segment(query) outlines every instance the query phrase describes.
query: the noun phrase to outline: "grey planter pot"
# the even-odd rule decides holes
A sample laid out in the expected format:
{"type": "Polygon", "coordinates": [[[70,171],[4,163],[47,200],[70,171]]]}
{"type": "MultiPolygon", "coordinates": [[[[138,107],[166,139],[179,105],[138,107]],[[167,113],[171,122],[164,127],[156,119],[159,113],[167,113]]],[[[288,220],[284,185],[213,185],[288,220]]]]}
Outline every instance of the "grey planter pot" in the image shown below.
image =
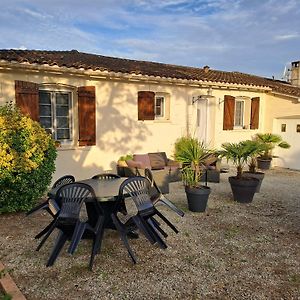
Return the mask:
{"type": "Polygon", "coordinates": [[[248,177],[257,178],[259,180],[259,184],[258,184],[256,189],[256,193],[259,193],[260,191],[261,185],[265,174],[262,172],[250,173],[252,172],[243,172],[243,177],[247,177],[250,178],[248,177]]]}
{"type": "Polygon", "coordinates": [[[211,191],[210,187],[205,186],[201,186],[201,188],[192,188],[187,186],[186,185],[185,190],[187,196],[188,206],[189,210],[193,212],[204,212],[206,209],[209,195],[211,191]]]}
{"type": "Polygon", "coordinates": [[[238,179],[234,176],[230,176],[229,179],[233,195],[234,201],[236,201],[240,203],[248,203],[252,202],[258,183],[259,185],[259,180],[255,178],[244,178],[238,179]]]}
{"type": "Polygon", "coordinates": [[[271,166],[271,164],[272,158],[262,158],[258,157],[257,160],[257,165],[259,169],[264,170],[269,170],[271,166]]]}

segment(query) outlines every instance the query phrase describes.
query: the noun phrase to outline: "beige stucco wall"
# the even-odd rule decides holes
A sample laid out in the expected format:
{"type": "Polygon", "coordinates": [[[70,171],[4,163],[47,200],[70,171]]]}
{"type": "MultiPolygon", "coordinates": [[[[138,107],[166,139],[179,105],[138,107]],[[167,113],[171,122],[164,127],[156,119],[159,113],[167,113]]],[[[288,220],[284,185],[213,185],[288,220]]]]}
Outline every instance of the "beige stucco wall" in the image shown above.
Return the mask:
{"type": "MultiPolygon", "coordinates": [[[[96,87],[96,146],[88,147],[78,147],[76,143],[72,146],[63,146],[58,150],[57,167],[53,180],[65,174],[72,174],[78,179],[86,178],[105,170],[115,170],[116,162],[121,155],[132,153],[143,153],[159,151],[166,151],[168,156],[172,158],[174,142],[179,137],[187,133],[197,136],[198,132],[197,123],[197,102],[192,103],[193,97],[207,94],[207,88],[201,88],[183,85],[156,83],[133,82],[120,80],[92,79],[86,76],[58,74],[40,71],[28,73],[21,70],[0,71],[0,104],[15,100],[15,80],[19,80],[35,82],[40,84],[47,83],[70,85],[74,87],[91,85],[96,87]],[[141,90],[168,93],[170,97],[170,121],[138,121],[137,100],[137,93],[141,90]]],[[[253,91],[233,89],[213,88],[212,93],[213,97],[207,99],[208,126],[207,130],[208,136],[207,141],[212,148],[219,149],[223,142],[236,142],[251,138],[256,132],[272,132],[273,121],[275,117],[294,114],[300,114],[300,104],[287,99],[271,96],[262,91],[253,91]],[[223,125],[224,95],[231,95],[235,97],[260,97],[260,117],[258,130],[238,129],[223,131],[223,125]]],[[[77,111],[76,96],[75,96],[73,122],[74,120],[74,137],[78,137],[77,111]]],[[[250,114],[250,102],[246,104],[245,119],[245,124],[249,126],[250,114]]]]}
{"type": "MultiPolygon", "coordinates": [[[[84,77],[49,74],[41,72],[30,74],[19,72],[0,72],[0,81],[1,85],[0,104],[15,100],[15,80],[31,81],[40,84],[44,83],[63,84],[75,86],[96,86],[96,146],[87,147],[69,146],[62,146],[58,151],[58,156],[56,164],[56,171],[53,180],[65,174],[72,174],[78,179],[86,178],[105,170],[115,170],[116,161],[122,155],[129,153],[143,153],[159,151],[165,151],[171,158],[173,153],[173,146],[176,139],[187,132],[187,116],[193,115],[188,111],[193,109],[189,102],[193,95],[201,90],[184,86],[149,84],[102,80],[88,80],[84,77]],[[170,121],[138,121],[137,94],[139,90],[148,90],[170,94],[170,121]]],[[[74,106],[74,137],[78,136],[77,114],[76,100],[74,106]]]]}

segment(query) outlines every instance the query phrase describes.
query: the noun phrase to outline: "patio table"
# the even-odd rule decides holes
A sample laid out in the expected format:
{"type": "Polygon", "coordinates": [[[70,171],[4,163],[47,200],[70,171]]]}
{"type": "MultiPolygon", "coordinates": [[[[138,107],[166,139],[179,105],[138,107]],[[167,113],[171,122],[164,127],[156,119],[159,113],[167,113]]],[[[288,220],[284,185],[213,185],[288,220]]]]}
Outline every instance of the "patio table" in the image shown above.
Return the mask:
{"type": "MultiPolygon", "coordinates": [[[[119,202],[117,201],[118,197],[119,189],[120,185],[128,178],[126,177],[122,177],[120,178],[106,180],[96,179],[89,178],[78,182],[87,184],[93,188],[100,207],[103,212],[105,220],[104,225],[105,228],[115,229],[114,225],[111,218],[111,214],[117,210],[119,206],[119,202]]],[[[86,202],[86,206],[87,212],[89,218],[89,222],[93,225],[97,222],[98,217],[97,212],[95,208],[93,203],[86,202]]],[[[57,191],[58,191],[59,187],[58,188],[54,188],[49,191],[48,196],[52,199],[54,199],[57,191]]]]}

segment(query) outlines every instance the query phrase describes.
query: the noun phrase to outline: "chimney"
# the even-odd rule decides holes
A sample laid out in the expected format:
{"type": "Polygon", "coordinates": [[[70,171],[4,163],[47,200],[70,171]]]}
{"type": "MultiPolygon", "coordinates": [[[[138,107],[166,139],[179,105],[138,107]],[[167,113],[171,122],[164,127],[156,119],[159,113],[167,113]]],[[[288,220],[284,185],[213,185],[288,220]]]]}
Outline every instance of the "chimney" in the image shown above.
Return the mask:
{"type": "Polygon", "coordinates": [[[296,86],[300,86],[300,61],[294,61],[296,62],[292,62],[291,73],[291,84],[296,86]]]}
{"type": "Polygon", "coordinates": [[[210,67],[206,65],[206,66],[203,67],[204,72],[207,73],[209,72],[210,67]]]}

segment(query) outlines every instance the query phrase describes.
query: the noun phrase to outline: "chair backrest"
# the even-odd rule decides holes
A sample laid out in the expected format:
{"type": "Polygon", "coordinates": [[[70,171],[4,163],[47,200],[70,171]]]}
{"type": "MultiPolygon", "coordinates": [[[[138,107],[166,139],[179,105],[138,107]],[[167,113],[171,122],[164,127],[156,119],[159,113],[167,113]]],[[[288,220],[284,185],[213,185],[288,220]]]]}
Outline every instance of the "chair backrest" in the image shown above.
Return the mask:
{"type": "Polygon", "coordinates": [[[75,177],[71,175],[66,175],[60,178],[53,184],[52,188],[54,188],[68,184],[75,182],[75,177]]]}
{"type": "Polygon", "coordinates": [[[154,179],[153,175],[150,169],[146,168],[145,171],[145,177],[150,181],[151,185],[151,189],[150,193],[151,195],[154,194],[162,194],[161,190],[160,189],[156,183],[154,179]]]}
{"type": "Polygon", "coordinates": [[[121,199],[126,195],[130,196],[134,202],[139,212],[146,210],[153,209],[154,207],[151,201],[149,191],[151,183],[150,182],[147,178],[140,176],[136,176],[138,177],[131,177],[125,180],[121,185],[119,191],[119,199],[121,199]]]}
{"type": "Polygon", "coordinates": [[[115,179],[120,178],[122,178],[119,175],[111,173],[101,173],[103,174],[98,174],[93,176],[92,179],[107,180],[115,179]]]}
{"type": "Polygon", "coordinates": [[[55,197],[55,201],[61,203],[61,207],[58,218],[73,219],[79,219],[80,211],[83,203],[89,198],[89,201],[96,201],[95,193],[92,187],[86,184],[82,183],[78,183],[74,182],[76,183],[72,183],[65,185],[61,186],[58,190],[55,197]]]}

